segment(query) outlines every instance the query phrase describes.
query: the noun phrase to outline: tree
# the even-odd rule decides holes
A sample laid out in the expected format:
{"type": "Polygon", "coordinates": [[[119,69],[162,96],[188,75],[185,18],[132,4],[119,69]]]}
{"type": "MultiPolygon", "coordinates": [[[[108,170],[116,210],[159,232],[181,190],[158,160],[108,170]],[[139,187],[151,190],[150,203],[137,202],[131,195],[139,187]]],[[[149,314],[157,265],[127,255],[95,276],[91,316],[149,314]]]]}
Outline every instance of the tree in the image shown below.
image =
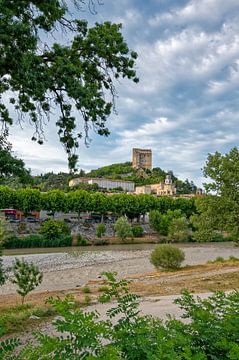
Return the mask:
{"type": "Polygon", "coordinates": [[[30,171],[25,168],[25,164],[23,160],[19,159],[13,154],[12,150],[12,146],[7,140],[8,132],[6,131],[1,135],[0,136],[0,183],[6,182],[7,181],[11,181],[12,178],[17,179],[21,183],[25,184],[27,183],[31,183],[32,180],[30,175],[30,171]]]}
{"type": "Polygon", "coordinates": [[[212,192],[215,194],[209,196],[204,199],[198,200],[196,204],[198,215],[193,217],[194,223],[196,224],[199,235],[204,231],[208,232],[210,229],[211,233],[216,230],[228,232],[232,235],[235,241],[239,242],[239,216],[238,218],[239,210],[239,150],[235,146],[229,153],[224,155],[218,152],[214,154],[209,154],[204,169],[204,174],[206,178],[210,178],[210,182],[204,185],[208,193],[212,192]]]}
{"type": "Polygon", "coordinates": [[[115,232],[116,230],[116,234],[123,242],[127,239],[126,238],[132,235],[131,228],[130,224],[129,223],[125,217],[120,217],[116,222],[114,226],[115,232]]]}
{"type": "Polygon", "coordinates": [[[17,285],[18,287],[17,291],[20,296],[21,294],[22,300],[22,304],[24,304],[24,301],[27,294],[33,290],[41,283],[43,278],[43,274],[40,272],[38,267],[32,263],[27,263],[29,262],[24,261],[24,259],[20,260],[16,258],[13,266],[13,270],[14,278],[12,279],[12,283],[17,285]]]}
{"type": "MultiPolygon", "coordinates": [[[[129,49],[120,31],[122,26],[106,22],[102,24],[96,23],[94,27],[90,28],[85,20],[73,19],[67,1],[53,0],[32,1],[12,0],[1,0],[0,5],[0,75],[1,81],[0,96],[10,92],[15,94],[9,97],[9,102],[1,100],[0,107],[0,119],[6,126],[14,123],[9,111],[13,107],[19,115],[19,121],[27,114],[35,129],[32,139],[40,144],[43,144],[44,118],[48,119],[54,108],[60,115],[56,123],[60,141],[66,149],[70,169],[74,169],[77,161],[76,151],[79,145],[79,139],[85,136],[85,141],[89,144],[89,131],[92,127],[99,135],[109,135],[109,130],[106,126],[106,121],[111,112],[115,107],[115,99],[116,93],[113,79],[126,78],[138,82],[134,68],[137,54],[129,49]],[[66,45],[58,43],[46,44],[43,39],[44,33],[49,35],[61,29],[70,35],[71,42],[66,45]],[[77,121],[75,112],[79,112],[83,121],[84,132],[78,129],[83,127],[77,121]]],[[[86,2],[82,0],[73,0],[76,7],[86,2]]],[[[89,5],[95,2],[90,0],[89,5]]]]}
{"type": "Polygon", "coordinates": [[[50,240],[58,238],[63,235],[70,235],[70,229],[68,225],[62,220],[58,220],[48,219],[41,224],[40,231],[39,231],[41,235],[43,235],[46,239],[50,240]]]}
{"type": "Polygon", "coordinates": [[[191,234],[191,232],[189,228],[189,224],[187,218],[183,216],[182,217],[174,218],[171,221],[169,225],[168,233],[168,237],[174,242],[179,242],[188,241],[189,238],[191,234]]]}

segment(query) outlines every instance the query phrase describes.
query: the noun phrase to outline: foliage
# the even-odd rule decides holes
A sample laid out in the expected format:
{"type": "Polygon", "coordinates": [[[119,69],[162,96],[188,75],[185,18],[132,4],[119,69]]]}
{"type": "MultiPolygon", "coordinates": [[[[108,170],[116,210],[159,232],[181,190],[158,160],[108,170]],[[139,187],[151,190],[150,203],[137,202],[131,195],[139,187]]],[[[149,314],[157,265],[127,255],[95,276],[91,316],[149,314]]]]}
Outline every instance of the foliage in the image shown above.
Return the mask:
{"type": "Polygon", "coordinates": [[[120,217],[116,222],[114,226],[115,231],[117,236],[123,241],[125,241],[127,237],[131,236],[132,232],[131,231],[131,227],[128,221],[125,217],[120,217]]]}
{"type": "MultiPolygon", "coordinates": [[[[8,307],[0,309],[0,337],[6,334],[7,335],[17,332],[24,331],[26,330],[26,326],[29,321],[31,316],[36,316],[40,318],[45,318],[50,316],[54,314],[53,308],[48,307],[42,307],[34,306],[28,303],[28,304],[13,306],[15,307],[8,307]]],[[[0,359],[2,359],[1,357],[0,355],[0,359]]]]}
{"type": "Polygon", "coordinates": [[[89,245],[89,243],[88,239],[87,239],[80,234],[78,234],[77,237],[77,245],[80,246],[85,246],[89,245]]]}
{"type": "Polygon", "coordinates": [[[172,219],[169,225],[168,232],[168,236],[171,241],[175,242],[179,242],[188,241],[190,237],[191,233],[191,229],[190,231],[188,220],[187,221],[186,217],[177,217],[172,219]]]}
{"type": "Polygon", "coordinates": [[[150,256],[150,260],[151,262],[157,269],[161,267],[161,268],[169,270],[178,269],[181,265],[185,258],[185,256],[184,252],[180,249],[168,244],[164,244],[162,245],[158,245],[152,252],[150,256]]]}
{"type": "Polygon", "coordinates": [[[225,222],[225,212],[229,212],[230,206],[228,202],[225,203],[224,199],[218,196],[213,195],[209,195],[203,198],[198,198],[195,203],[196,205],[197,213],[191,216],[190,220],[194,226],[195,230],[192,236],[195,241],[202,242],[209,242],[214,241],[217,234],[222,232],[226,230],[227,226],[225,222]]]}
{"type": "MultiPolygon", "coordinates": [[[[27,213],[31,211],[46,210],[54,212],[57,211],[77,212],[79,216],[81,212],[96,212],[103,215],[109,212],[121,216],[126,215],[130,219],[136,218],[140,216],[148,213],[152,210],[157,210],[162,214],[166,214],[170,210],[181,210],[181,213],[189,217],[195,212],[195,203],[194,199],[173,199],[169,197],[161,197],[157,198],[152,195],[144,195],[116,194],[109,196],[98,192],[92,193],[82,190],[73,191],[66,193],[60,190],[56,190],[43,193],[36,189],[25,189],[13,190],[8,187],[0,186],[0,206],[2,209],[7,208],[13,208],[21,210],[27,213]]],[[[168,214],[172,217],[170,213],[168,214]]]]}
{"type": "Polygon", "coordinates": [[[132,163],[130,162],[127,162],[123,163],[119,163],[113,164],[106,166],[104,166],[100,168],[95,170],[91,170],[90,172],[85,175],[88,177],[105,177],[114,179],[119,178],[120,178],[120,175],[123,175],[131,173],[134,171],[132,167],[132,163]]]}
{"type": "Polygon", "coordinates": [[[181,210],[177,209],[175,210],[169,210],[168,209],[166,213],[160,213],[160,211],[156,210],[152,210],[149,214],[149,222],[151,227],[161,235],[167,236],[169,231],[169,227],[174,218],[175,219],[176,219],[182,216],[182,214],[181,210]]]}
{"type": "Polygon", "coordinates": [[[47,238],[42,235],[36,234],[32,234],[27,236],[22,237],[12,236],[8,237],[6,241],[5,242],[5,247],[9,249],[22,248],[32,248],[53,247],[68,247],[72,245],[72,236],[70,235],[60,235],[57,237],[47,238]]]}
{"type": "MultiPolygon", "coordinates": [[[[85,312],[77,306],[69,295],[64,299],[50,299],[50,302],[59,316],[54,325],[59,335],[53,336],[37,334],[38,345],[29,345],[21,350],[17,356],[18,360],[60,359],[111,360],[155,360],[159,359],[166,360],[170,359],[181,360],[213,360],[238,359],[239,347],[238,335],[239,331],[239,314],[238,310],[239,292],[234,291],[227,294],[220,292],[216,293],[205,299],[196,298],[186,291],[175,301],[182,309],[183,317],[191,321],[183,322],[169,317],[167,321],[163,322],[148,316],[140,316],[139,305],[139,298],[135,295],[129,293],[127,280],[117,280],[114,274],[106,273],[108,285],[104,290],[104,294],[99,299],[103,302],[114,300],[118,301],[107,312],[107,320],[101,321],[97,312],[85,312]],[[69,336],[61,336],[66,332],[69,336]]],[[[17,358],[13,356],[12,360],[17,358]]]]}
{"type": "Polygon", "coordinates": [[[12,146],[7,140],[8,132],[6,131],[2,134],[0,134],[0,183],[2,183],[6,181],[6,179],[13,178],[24,184],[29,183],[27,184],[31,183],[31,180],[30,171],[26,169],[23,160],[19,159],[13,154],[12,150],[12,146]]]}
{"type": "MultiPolygon", "coordinates": [[[[89,130],[92,125],[99,135],[108,135],[109,131],[105,124],[108,117],[114,108],[116,95],[114,83],[116,79],[125,78],[138,82],[134,68],[137,54],[129,49],[121,33],[121,25],[113,24],[106,22],[101,24],[97,23],[91,29],[85,20],[74,19],[72,10],[67,2],[45,0],[39,1],[2,0],[0,4],[1,19],[0,24],[1,34],[0,70],[1,84],[0,91],[3,99],[8,99],[0,104],[0,115],[2,122],[8,125],[13,123],[13,119],[10,114],[10,108],[14,108],[19,115],[19,121],[24,115],[28,116],[34,126],[34,133],[32,139],[42,145],[44,138],[43,131],[44,119],[49,120],[53,109],[60,114],[56,123],[60,141],[64,146],[68,155],[69,165],[71,169],[75,168],[77,157],[75,152],[79,145],[79,139],[84,136],[89,143],[89,130]],[[68,35],[68,43],[53,42],[58,36],[50,38],[45,46],[41,46],[50,35],[59,31],[59,25],[68,35]],[[83,120],[84,133],[78,131],[82,124],[78,123],[75,113],[80,114],[83,120]],[[3,96],[7,91],[14,92],[15,96],[10,98],[3,96]]],[[[76,6],[85,1],[73,1],[76,6]]]]}
{"type": "Polygon", "coordinates": [[[106,231],[106,227],[105,224],[101,223],[97,225],[96,232],[96,236],[100,238],[105,235],[106,231]]]}
{"type": "Polygon", "coordinates": [[[239,226],[238,222],[239,202],[239,149],[235,147],[227,154],[223,155],[217,151],[215,154],[209,154],[207,160],[206,165],[204,168],[204,174],[206,178],[210,178],[210,182],[205,185],[206,190],[215,192],[219,196],[210,197],[210,201],[208,201],[204,209],[200,209],[199,213],[201,217],[207,216],[211,224],[211,228],[217,227],[217,230],[223,229],[231,234],[236,242],[239,242],[239,226]],[[215,208],[215,201],[217,205],[215,208]]]}
{"type": "Polygon", "coordinates": [[[144,232],[144,231],[143,227],[139,225],[134,225],[136,226],[132,226],[131,230],[132,232],[132,236],[135,237],[142,237],[144,232]]]}
{"type": "Polygon", "coordinates": [[[27,263],[29,262],[24,261],[24,259],[20,260],[16,258],[13,266],[13,270],[14,278],[10,281],[18,286],[17,292],[22,298],[22,305],[24,302],[24,300],[27,294],[33,290],[41,283],[43,278],[43,274],[40,272],[38,267],[32,263],[27,263]]]}
{"type": "Polygon", "coordinates": [[[68,225],[62,220],[57,220],[49,219],[41,223],[40,232],[40,234],[44,236],[46,239],[50,240],[58,238],[62,235],[70,235],[70,230],[68,225]]]}

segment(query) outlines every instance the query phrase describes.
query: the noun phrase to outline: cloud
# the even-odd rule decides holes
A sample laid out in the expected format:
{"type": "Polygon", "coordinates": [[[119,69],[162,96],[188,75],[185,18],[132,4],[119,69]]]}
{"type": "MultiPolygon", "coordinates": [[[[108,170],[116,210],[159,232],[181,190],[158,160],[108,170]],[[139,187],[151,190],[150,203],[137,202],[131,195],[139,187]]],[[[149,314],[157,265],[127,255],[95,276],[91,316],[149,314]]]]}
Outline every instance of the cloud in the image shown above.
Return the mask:
{"type": "MultiPolygon", "coordinates": [[[[208,153],[217,151],[226,152],[232,147],[238,145],[239,129],[238,87],[239,79],[239,0],[174,0],[168,1],[144,0],[123,0],[119,3],[106,0],[104,6],[100,7],[97,15],[88,15],[90,22],[108,20],[122,23],[124,36],[130,48],[138,51],[137,70],[140,81],[137,85],[125,79],[115,84],[119,96],[116,100],[117,104],[118,116],[112,114],[108,122],[112,135],[108,138],[99,137],[92,133],[92,144],[88,149],[81,143],[79,167],[87,170],[109,164],[131,160],[131,147],[152,148],[154,165],[166,170],[171,169],[183,179],[188,178],[193,180],[200,186],[202,182],[202,168],[208,153]]],[[[12,139],[13,145],[17,152],[35,172],[67,170],[66,156],[57,138],[53,120],[46,128],[47,143],[41,147],[28,141],[31,135],[29,130],[19,134],[19,130],[14,129],[12,139]]]]}

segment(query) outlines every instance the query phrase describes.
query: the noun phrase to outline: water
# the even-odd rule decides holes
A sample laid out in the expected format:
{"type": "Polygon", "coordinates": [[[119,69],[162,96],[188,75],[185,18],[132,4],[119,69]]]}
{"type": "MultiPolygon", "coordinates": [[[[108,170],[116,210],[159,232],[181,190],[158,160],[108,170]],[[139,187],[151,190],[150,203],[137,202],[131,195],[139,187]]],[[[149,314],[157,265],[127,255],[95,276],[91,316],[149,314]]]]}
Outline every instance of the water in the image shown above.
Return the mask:
{"type": "MultiPolygon", "coordinates": [[[[83,252],[87,252],[118,251],[126,251],[147,250],[151,250],[155,248],[156,244],[148,243],[142,243],[138,244],[119,244],[100,246],[80,246],[64,247],[42,248],[35,248],[13,249],[4,249],[3,255],[7,256],[16,255],[38,254],[57,253],[66,253],[83,252]]],[[[225,248],[226,249],[230,249],[234,247],[234,244],[231,242],[225,242],[217,243],[186,243],[176,244],[176,246],[186,248],[208,248],[221,249],[225,248]]]]}

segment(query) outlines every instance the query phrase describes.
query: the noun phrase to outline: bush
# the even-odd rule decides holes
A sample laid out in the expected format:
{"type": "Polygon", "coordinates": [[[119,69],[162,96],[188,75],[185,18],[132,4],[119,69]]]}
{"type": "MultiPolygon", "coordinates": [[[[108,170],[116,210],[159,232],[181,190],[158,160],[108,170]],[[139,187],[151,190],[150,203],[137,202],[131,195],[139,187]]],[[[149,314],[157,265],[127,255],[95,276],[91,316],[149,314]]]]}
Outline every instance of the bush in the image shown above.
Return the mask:
{"type": "Polygon", "coordinates": [[[151,262],[157,269],[161,267],[162,268],[170,270],[171,269],[178,269],[181,265],[185,258],[185,254],[182,250],[171,245],[165,245],[167,244],[163,245],[160,245],[156,246],[156,247],[151,254],[150,259],[151,262]]]}
{"type": "Polygon", "coordinates": [[[96,229],[96,236],[100,238],[105,235],[106,231],[106,226],[102,223],[98,225],[96,229]]]}
{"type": "Polygon", "coordinates": [[[116,230],[116,235],[123,241],[125,241],[127,237],[132,236],[131,227],[128,221],[125,217],[120,217],[116,222],[114,226],[115,232],[116,230]]]}
{"type": "Polygon", "coordinates": [[[63,235],[69,235],[70,233],[70,229],[68,225],[62,220],[58,220],[48,219],[41,224],[40,231],[40,235],[41,233],[44,237],[45,238],[51,240],[63,235]]]}
{"type": "Polygon", "coordinates": [[[81,234],[78,234],[77,237],[77,245],[80,246],[86,246],[90,244],[88,240],[89,239],[84,238],[81,234]]]}
{"type": "Polygon", "coordinates": [[[135,226],[134,225],[131,229],[133,237],[142,237],[144,232],[143,227],[139,225],[135,226]]]}

